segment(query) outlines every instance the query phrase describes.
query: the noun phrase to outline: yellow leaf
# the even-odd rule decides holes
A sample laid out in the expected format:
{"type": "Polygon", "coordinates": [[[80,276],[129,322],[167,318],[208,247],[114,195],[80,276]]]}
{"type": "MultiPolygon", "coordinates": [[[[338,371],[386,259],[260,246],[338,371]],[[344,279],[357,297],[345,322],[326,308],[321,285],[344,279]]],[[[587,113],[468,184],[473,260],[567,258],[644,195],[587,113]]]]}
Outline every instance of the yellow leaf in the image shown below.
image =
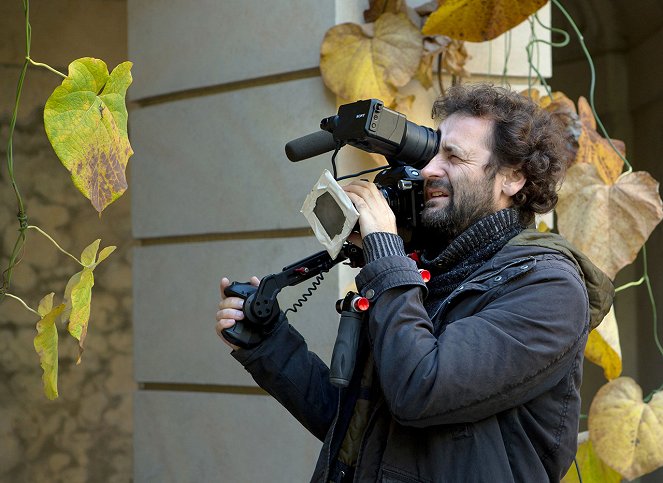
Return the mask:
{"type": "Polygon", "coordinates": [[[651,472],[663,465],[663,392],[657,392],[648,404],[644,403],[641,389],[632,378],[622,377],[608,383],[599,390],[591,404],[588,423],[590,435],[597,455],[611,467],[630,480],[651,472]]]}
{"type": "Polygon", "coordinates": [[[545,233],[550,232],[551,230],[545,222],[546,221],[540,221],[537,225],[536,229],[537,229],[538,232],[545,233]]]}
{"type": "Polygon", "coordinates": [[[101,239],[97,239],[88,246],[82,252],[80,261],[84,266],[88,266],[94,264],[97,254],[101,239]]]}
{"type": "Polygon", "coordinates": [[[132,81],[131,72],[132,62],[122,62],[109,74],[106,64],[98,59],[87,57],[75,60],[69,66],[68,75],[47,100],[44,110],[44,125],[48,138],[61,162],[71,174],[72,180],[81,193],[89,199],[96,210],[100,213],[111,203],[122,195],[127,188],[125,172],[129,158],[133,153],[127,134],[127,111],[125,103],[126,92],[132,81]]]}
{"type": "Polygon", "coordinates": [[[424,25],[422,32],[426,35],[446,35],[454,39],[476,42],[480,42],[493,39],[524,21],[545,4],[548,0],[445,0],[436,11],[432,13],[424,25]]]}
{"type": "MultiPolygon", "coordinates": [[[[587,432],[584,432],[579,434],[578,443],[578,448],[576,456],[576,460],[580,469],[581,477],[583,483],[620,483],[621,479],[621,475],[608,466],[597,456],[587,432]]],[[[572,464],[562,480],[562,483],[579,483],[578,471],[575,464],[572,464]]]]}
{"type": "Polygon", "coordinates": [[[603,368],[605,377],[610,381],[620,376],[622,371],[622,361],[618,327],[613,306],[609,312],[597,328],[590,332],[587,344],[585,351],[585,355],[587,359],[603,368]]]}
{"type": "MultiPolygon", "coordinates": [[[[624,161],[611,145],[609,141],[602,137],[596,130],[596,122],[590,105],[584,97],[580,97],[578,103],[578,110],[582,126],[582,131],[578,140],[579,147],[576,158],[576,162],[581,163],[591,163],[596,166],[599,174],[604,183],[610,185],[616,182],[623,169],[624,161]]],[[[612,143],[623,156],[625,155],[625,146],[623,142],[618,140],[611,140],[612,143]]]]}
{"type": "Polygon", "coordinates": [[[52,309],[54,295],[54,291],[45,296],[40,300],[39,305],[37,311],[42,317],[49,313],[52,309]]]}
{"type": "Polygon", "coordinates": [[[57,383],[58,373],[58,336],[55,321],[60,315],[64,308],[64,303],[52,308],[53,292],[43,298],[39,305],[39,312],[42,317],[36,326],[37,334],[34,339],[33,343],[35,350],[39,356],[43,373],[42,377],[45,394],[47,398],[52,400],[58,397],[57,383]]]}
{"type": "Polygon", "coordinates": [[[97,265],[107,258],[107,257],[115,251],[116,247],[117,246],[107,246],[99,252],[99,254],[98,258],[96,262],[97,265]]]}
{"type": "Polygon", "coordinates": [[[68,322],[67,328],[69,333],[79,341],[79,355],[76,364],[80,363],[81,357],[83,350],[83,344],[86,336],[90,313],[91,297],[91,291],[94,284],[93,270],[85,267],[82,271],[77,273],[70,278],[65,290],[65,303],[66,307],[63,316],[68,322]]]}
{"type": "Polygon", "coordinates": [[[559,193],[559,202],[556,208],[559,232],[581,250],[602,270],[613,280],[620,269],[631,263],[653,230],[663,217],[663,203],[658,193],[659,185],[647,172],[634,172],[621,176],[615,184],[607,185],[601,180],[594,165],[582,163],[571,166],[567,172],[566,178],[559,193]]]}
{"type": "Polygon", "coordinates": [[[404,14],[384,13],[373,25],[373,36],[358,25],[350,23],[340,24],[328,30],[321,45],[320,66],[322,77],[326,86],[338,96],[351,100],[375,98],[381,99],[387,105],[392,105],[397,88],[405,85],[412,79],[419,65],[422,51],[422,36],[404,14]]]}
{"type": "Polygon", "coordinates": [[[63,322],[68,323],[67,328],[70,334],[79,341],[79,355],[76,364],[80,363],[84,347],[83,347],[87,332],[91,307],[91,298],[94,281],[93,270],[115,250],[116,246],[109,246],[102,249],[97,256],[100,240],[98,239],[85,248],[81,256],[81,262],[86,266],[83,270],[73,275],[69,280],[65,288],[64,301],[65,307],[61,315],[63,322]]]}

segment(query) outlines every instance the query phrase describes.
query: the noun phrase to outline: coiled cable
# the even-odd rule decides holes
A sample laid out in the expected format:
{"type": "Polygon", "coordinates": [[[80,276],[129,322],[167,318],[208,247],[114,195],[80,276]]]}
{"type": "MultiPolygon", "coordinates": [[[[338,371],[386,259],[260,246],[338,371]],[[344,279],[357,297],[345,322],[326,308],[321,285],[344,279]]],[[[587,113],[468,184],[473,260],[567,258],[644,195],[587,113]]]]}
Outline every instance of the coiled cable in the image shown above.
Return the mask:
{"type": "Polygon", "coordinates": [[[303,295],[294,303],[292,307],[285,310],[284,314],[287,314],[289,312],[297,313],[298,309],[302,307],[305,302],[312,296],[314,291],[319,287],[324,279],[324,273],[321,273],[316,276],[311,285],[303,295]]]}

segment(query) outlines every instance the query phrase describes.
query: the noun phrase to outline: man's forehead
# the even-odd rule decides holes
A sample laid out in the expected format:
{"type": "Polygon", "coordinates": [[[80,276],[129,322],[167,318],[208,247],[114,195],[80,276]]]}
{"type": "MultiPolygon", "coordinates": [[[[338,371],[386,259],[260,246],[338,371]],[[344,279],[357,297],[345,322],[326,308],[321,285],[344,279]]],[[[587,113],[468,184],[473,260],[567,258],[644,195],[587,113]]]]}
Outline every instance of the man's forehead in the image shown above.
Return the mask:
{"type": "Polygon", "coordinates": [[[490,145],[490,136],[492,133],[493,121],[489,119],[473,116],[457,114],[453,114],[440,122],[438,129],[440,137],[440,143],[441,147],[452,148],[463,150],[467,150],[472,147],[476,147],[477,142],[487,150],[490,145]]]}

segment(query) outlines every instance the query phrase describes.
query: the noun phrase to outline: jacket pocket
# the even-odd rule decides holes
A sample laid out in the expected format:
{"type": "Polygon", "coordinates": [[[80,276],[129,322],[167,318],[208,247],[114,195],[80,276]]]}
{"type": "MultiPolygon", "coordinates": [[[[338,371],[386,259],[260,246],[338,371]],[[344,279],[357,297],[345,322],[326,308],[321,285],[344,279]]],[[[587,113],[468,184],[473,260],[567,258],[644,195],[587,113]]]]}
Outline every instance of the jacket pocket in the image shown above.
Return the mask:
{"type": "Polygon", "coordinates": [[[425,479],[421,479],[397,470],[386,468],[382,468],[380,471],[380,476],[378,480],[382,483],[430,483],[430,480],[425,479]]]}

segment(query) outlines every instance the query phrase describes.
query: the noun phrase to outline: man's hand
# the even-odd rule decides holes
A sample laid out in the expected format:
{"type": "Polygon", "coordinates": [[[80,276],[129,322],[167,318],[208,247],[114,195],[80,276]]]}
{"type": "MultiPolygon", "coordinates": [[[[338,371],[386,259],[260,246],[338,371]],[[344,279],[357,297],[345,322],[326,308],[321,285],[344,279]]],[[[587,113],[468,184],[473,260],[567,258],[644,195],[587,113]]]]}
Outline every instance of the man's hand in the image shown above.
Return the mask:
{"type": "Polygon", "coordinates": [[[360,215],[359,222],[362,238],[374,232],[384,232],[397,234],[397,229],[395,216],[387,201],[375,184],[371,182],[358,180],[344,186],[343,188],[355,206],[360,215]]]}
{"type": "MultiPolygon", "coordinates": [[[[223,292],[231,283],[228,278],[223,277],[220,286],[220,290],[221,300],[219,304],[219,309],[216,314],[216,318],[217,322],[215,326],[217,334],[223,342],[234,350],[240,349],[226,340],[222,333],[223,330],[231,327],[235,324],[237,320],[242,320],[244,317],[243,307],[244,303],[244,299],[237,297],[227,297],[223,292]]],[[[260,280],[254,276],[250,280],[251,284],[257,287],[260,283],[260,280]]]]}

